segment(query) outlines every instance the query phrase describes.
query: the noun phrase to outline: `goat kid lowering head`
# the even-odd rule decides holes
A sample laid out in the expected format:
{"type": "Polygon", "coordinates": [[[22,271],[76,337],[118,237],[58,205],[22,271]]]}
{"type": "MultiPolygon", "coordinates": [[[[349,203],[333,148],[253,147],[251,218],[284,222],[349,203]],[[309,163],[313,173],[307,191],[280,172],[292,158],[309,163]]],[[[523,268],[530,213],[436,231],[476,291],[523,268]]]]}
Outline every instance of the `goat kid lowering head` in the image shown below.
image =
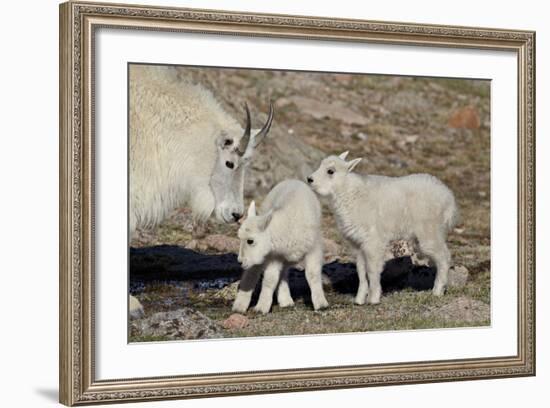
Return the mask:
{"type": "Polygon", "coordinates": [[[272,218],[272,210],[264,215],[257,215],[256,210],[255,202],[252,200],[247,213],[247,217],[243,222],[238,232],[238,236],[241,242],[238,259],[244,269],[248,269],[254,266],[263,264],[266,257],[271,251],[270,238],[267,228],[272,218]]]}
{"type": "Polygon", "coordinates": [[[349,152],[347,151],[337,156],[331,155],[322,161],[319,168],[307,178],[307,182],[315,192],[321,196],[330,197],[335,194],[336,190],[343,182],[347,174],[353,171],[353,170],[362,159],[358,158],[347,162],[345,160],[349,152]]]}
{"type": "Polygon", "coordinates": [[[269,131],[273,120],[273,107],[271,103],[267,121],[260,130],[251,130],[251,122],[249,108],[245,104],[246,118],[246,123],[243,135],[233,135],[223,130],[216,140],[217,152],[217,159],[210,180],[210,187],[214,196],[215,202],[214,214],[217,220],[226,223],[236,222],[243,216],[244,210],[243,195],[245,170],[253,155],[255,149],[269,131]]]}

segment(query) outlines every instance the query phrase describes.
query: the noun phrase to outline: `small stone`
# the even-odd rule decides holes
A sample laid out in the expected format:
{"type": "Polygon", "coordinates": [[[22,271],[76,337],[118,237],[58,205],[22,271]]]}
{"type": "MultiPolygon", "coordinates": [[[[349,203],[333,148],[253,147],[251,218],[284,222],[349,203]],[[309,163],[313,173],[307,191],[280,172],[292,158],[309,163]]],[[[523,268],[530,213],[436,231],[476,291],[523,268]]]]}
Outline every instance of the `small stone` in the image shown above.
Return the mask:
{"type": "Polygon", "coordinates": [[[348,83],[352,81],[354,77],[350,74],[337,74],[333,76],[333,79],[338,82],[344,83],[348,83]]]}
{"type": "Polygon", "coordinates": [[[144,309],[143,307],[137,298],[133,296],[130,296],[129,299],[130,299],[129,303],[130,317],[132,319],[138,319],[143,317],[144,315],[144,309]]]}
{"type": "Polygon", "coordinates": [[[471,106],[466,106],[468,107],[461,108],[453,112],[450,117],[448,121],[448,125],[453,128],[474,129],[478,129],[480,126],[480,120],[479,115],[476,109],[471,106]]]}
{"type": "Polygon", "coordinates": [[[356,135],[358,139],[363,141],[367,141],[368,137],[367,133],[361,132],[360,132],[356,135]]]}
{"type": "Polygon", "coordinates": [[[338,259],[341,252],[341,248],[340,247],[337,243],[330,239],[325,238],[323,241],[324,251],[324,257],[325,263],[330,263],[338,259]]]}
{"type": "Polygon", "coordinates": [[[236,297],[238,290],[240,281],[236,281],[222,288],[212,295],[213,298],[229,301],[233,301],[236,297]]]}
{"type": "Polygon", "coordinates": [[[242,329],[248,326],[249,322],[249,319],[245,316],[241,314],[236,313],[231,315],[222,323],[222,326],[226,329],[230,330],[231,329],[242,329]]]}
{"type": "Polygon", "coordinates": [[[228,77],[229,82],[230,81],[232,85],[235,85],[238,89],[245,88],[247,87],[249,83],[246,79],[239,77],[235,75],[231,75],[229,76],[228,77]]]}
{"type": "Polygon", "coordinates": [[[290,104],[292,102],[288,99],[290,98],[281,97],[276,100],[275,105],[276,108],[281,108],[286,106],[290,104]]]}
{"type": "Polygon", "coordinates": [[[340,130],[340,134],[344,137],[347,138],[351,137],[354,133],[355,131],[352,127],[348,126],[341,126],[340,130]]]}
{"type": "Polygon", "coordinates": [[[214,234],[206,237],[201,243],[205,245],[210,249],[226,253],[234,253],[238,252],[240,244],[239,239],[234,237],[230,237],[220,234],[214,234]]]}
{"type": "Polygon", "coordinates": [[[468,279],[469,273],[468,269],[462,265],[454,265],[449,269],[448,284],[449,287],[462,287],[466,285],[468,279]]]}

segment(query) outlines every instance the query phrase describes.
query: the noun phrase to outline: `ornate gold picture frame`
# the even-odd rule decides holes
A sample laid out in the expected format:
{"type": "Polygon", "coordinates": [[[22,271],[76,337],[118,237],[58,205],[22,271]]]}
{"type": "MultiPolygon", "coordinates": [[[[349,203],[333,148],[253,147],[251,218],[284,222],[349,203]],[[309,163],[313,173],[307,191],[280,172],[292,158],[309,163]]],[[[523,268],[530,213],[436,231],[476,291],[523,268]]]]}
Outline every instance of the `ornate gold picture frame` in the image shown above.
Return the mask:
{"type": "Polygon", "coordinates": [[[60,401],[67,405],[138,401],[294,391],[526,376],[535,375],[535,32],[526,31],[413,24],[215,11],[77,2],[69,2],[60,5],[60,383],[60,401]],[[95,253],[94,249],[95,145],[94,53],[96,30],[107,27],[111,29],[211,34],[251,37],[373,43],[387,45],[409,45],[513,52],[517,57],[517,160],[518,218],[517,277],[517,353],[511,355],[450,360],[273,370],[264,371],[201,374],[161,377],[98,380],[96,376],[95,323],[95,253]]]}

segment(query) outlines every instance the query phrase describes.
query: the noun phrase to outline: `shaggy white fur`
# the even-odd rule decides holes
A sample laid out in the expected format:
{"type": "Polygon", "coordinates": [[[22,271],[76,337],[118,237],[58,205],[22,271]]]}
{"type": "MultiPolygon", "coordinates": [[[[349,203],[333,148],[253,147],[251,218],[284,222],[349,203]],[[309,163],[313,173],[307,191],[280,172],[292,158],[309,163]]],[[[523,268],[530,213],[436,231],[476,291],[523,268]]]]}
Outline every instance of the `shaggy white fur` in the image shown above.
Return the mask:
{"type": "Polygon", "coordinates": [[[296,180],[286,180],[276,185],[266,197],[261,207],[260,215],[257,214],[254,200],[250,205],[246,219],[241,226],[238,233],[241,242],[238,260],[245,269],[233,307],[234,311],[243,313],[248,309],[252,293],[263,269],[262,289],[255,310],[262,313],[268,313],[271,307],[274,290],[278,287],[277,297],[280,307],[293,306],[293,302],[288,285],[288,268],[304,260],[306,278],[312,294],[312,302],[315,310],[327,307],[328,303],[323,292],[321,276],[323,257],[320,204],[314,193],[303,182],[296,180]]]}
{"type": "MultiPolygon", "coordinates": [[[[245,132],[242,126],[222,108],[209,90],[178,76],[178,72],[174,67],[133,65],[130,67],[129,96],[129,186],[129,228],[131,237],[137,227],[152,227],[159,223],[176,207],[186,205],[190,206],[197,221],[204,221],[214,213],[216,219],[222,222],[236,222],[244,213],[243,193],[245,170],[256,146],[269,129],[270,119],[264,132],[252,131],[244,152],[240,144],[245,132]]],[[[130,315],[139,314],[139,301],[130,298],[130,315]]]]}
{"type": "Polygon", "coordinates": [[[443,295],[446,287],[451,256],[446,244],[447,233],[458,221],[458,211],[455,199],[451,190],[435,177],[427,174],[417,174],[401,177],[390,177],[370,175],[362,176],[351,172],[361,159],[346,162],[347,151],[339,156],[330,156],[324,159],[319,168],[308,178],[308,182],[319,195],[328,197],[340,231],[357,251],[357,270],[359,278],[359,287],[355,300],[356,304],[364,304],[366,299],[371,304],[379,303],[381,295],[380,277],[384,264],[384,251],[390,240],[417,238],[421,252],[433,260],[437,268],[437,274],[432,293],[438,296],[443,295]]]}
{"type": "Polygon", "coordinates": [[[243,214],[242,189],[244,164],[234,150],[243,135],[243,128],[234,118],[225,112],[209,91],[200,86],[177,78],[177,72],[173,67],[132,65],[130,71],[130,169],[130,232],[138,226],[143,227],[153,226],[162,221],[167,214],[177,206],[187,204],[192,208],[194,216],[201,220],[207,219],[219,207],[215,214],[221,222],[233,222],[232,212],[243,214]],[[227,173],[229,183],[234,184],[233,197],[223,197],[217,202],[211,183],[211,179],[222,150],[229,154],[224,158],[220,171],[227,173]],[[225,161],[231,161],[234,166],[231,170],[225,166],[225,161]],[[231,144],[224,150],[225,139],[231,144]]]}

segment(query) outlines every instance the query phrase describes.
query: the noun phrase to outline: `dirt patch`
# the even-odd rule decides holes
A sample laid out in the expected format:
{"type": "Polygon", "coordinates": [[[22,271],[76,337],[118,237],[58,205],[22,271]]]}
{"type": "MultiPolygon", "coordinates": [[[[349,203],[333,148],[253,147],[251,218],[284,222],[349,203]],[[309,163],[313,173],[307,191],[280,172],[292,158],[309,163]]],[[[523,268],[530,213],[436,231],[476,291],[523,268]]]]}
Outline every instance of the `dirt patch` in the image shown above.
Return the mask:
{"type": "Polygon", "coordinates": [[[480,301],[462,296],[452,300],[448,303],[436,308],[431,308],[423,313],[424,317],[439,319],[446,321],[454,321],[459,320],[472,322],[473,324],[485,321],[490,314],[490,306],[480,301]]]}

